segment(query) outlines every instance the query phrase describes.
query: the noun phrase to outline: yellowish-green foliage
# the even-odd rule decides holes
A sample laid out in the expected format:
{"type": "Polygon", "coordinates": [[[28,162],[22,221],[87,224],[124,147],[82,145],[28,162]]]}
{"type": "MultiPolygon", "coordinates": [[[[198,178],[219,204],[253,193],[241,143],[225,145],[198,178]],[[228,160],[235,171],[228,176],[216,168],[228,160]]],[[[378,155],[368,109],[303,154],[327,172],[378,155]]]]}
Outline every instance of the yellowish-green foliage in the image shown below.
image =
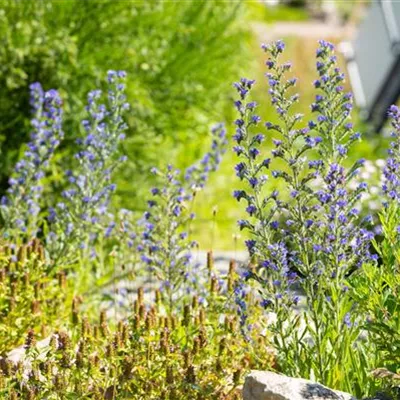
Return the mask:
{"type": "Polygon", "coordinates": [[[45,250],[37,239],[31,244],[18,247],[7,245],[1,246],[0,261],[0,354],[6,352],[21,344],[28,329],[36,328],[38,338],[45,337],[49,332],[49,327],[62,324],[63,318],[67,320],[71,301],[71,293],[67,290],[65,274],[60,272],[56,275],[49,273],[48,266],[45,262],[45,250]]]}
{"type": "MultiPolygon", "coordinates": [[[[64,127],[68,132],[64,146],[64,157],[72,153],[75,139],[80,136],[80,120],[83,116],[83,106],[88,92],[94,86],[101,86],[102,79],[109,69],[125,70],[128,74],[127,96],[132,108],[128,117],[129,129],[124,149],[130,159],[118,177],[119,201],[126,208],[142,208],[151,180],[150,168],[176,156],[189,141],[195,142],[209,131],[209,126],[221,118],[219,111],[230,90],[225,80],[233,80],[238,71],[238,56],[242,53],[246,27],[242,19],[243,15],[242,2],[223,2],[215,0],[195,0],[175,1],[153,0],[125,1],[103,0],[37,1],[5,0],[0,2],[0,85],[2,89],[0,96],[0,141],[2,153],[0,173],[0,191],[6,189],[8,176],[19,154],[21,142],[26,141],[30,130],[28,121],[30,108],[28,96],[28,85],[37,81],[41,82],[46,90],[53,88],[59,90],[65,105],[64,127]]],[[[54,179],[54,186],[59,187],[66,161],[59,160],[61,165],[54,179]]],[[[197,155],[186,151],[186,165],[192,162],[197,155]]],[[[52,167],[57,172],[57,164],[52,167]]]]}
{"type": "MultiPolygon", "coordinates": [[[[273,366],[274,356],[268,344],[269,339],[262,330],[262,310],[254,296],[249,294],[247,299],[252,309],[252,316],[248,322],[253,324],[250,341],[239,334],[241,328],[234,304],[233,293],[237,278],[235,267],[232,262],[229,273],[225,278],[226,293],[213,275],[209,279],[205,300],[195,296],[183,308],[170,311],[164,306],[160,292],[156,291],[153,302],[144,301],[144,289],[139,289],[128,318],[118,321],[108,318],[104,310],[99,317],[85,314],[85,297],[74,297],[70,311],[63,320],[51,321],[44,319],[49,310],[39,306],[53,300],[50,293],[43,292],[39,304],[32,311],[42,323],[47,322],[46,341],[37,342],[44,335],[34,316],[30,318],[31,329],[23,335],[18,331],[19,338],[25,338],[24,353],[19,362],[2,359],[0,363],[0,393],[4,398],[55,399],[65,398],[94,399],[112,398],[127,399],[207,399],[232,400],[240,398],[240,386],[246,373],[251,369],[268,369],[273,366]]],[[[58,318],[64,305],[65,297],[60,297],[58,308],[58,318]]],[[[3,319],[0,329],[13,333],[13,327],[3,325],[3,319]]],[[[17,313],[25,313],[27,321],[29,310],[16,307],[17,313]]],[[[64,276],[61,288],[66,288],[65,281],[70,278],[64,276]]],[[[28,292],[32,283],[26,282],[28,292]]],[[[36,254],[28,258],[36,261],[36,254]]],[[[48,279],[49,286],[55,283],[48,279]]],[[[46,282],[43,277],[39,284],[46,282]]],[[[2,345],[6,344],[2,337],[2,345]]]]}

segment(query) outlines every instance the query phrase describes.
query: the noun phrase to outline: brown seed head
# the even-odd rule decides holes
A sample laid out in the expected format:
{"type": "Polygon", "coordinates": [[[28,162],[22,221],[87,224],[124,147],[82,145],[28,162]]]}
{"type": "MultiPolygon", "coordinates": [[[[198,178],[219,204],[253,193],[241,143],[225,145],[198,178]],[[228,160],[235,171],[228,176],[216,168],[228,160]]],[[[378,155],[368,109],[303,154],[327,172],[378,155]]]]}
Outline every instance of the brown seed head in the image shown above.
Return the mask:
{"type": "Polygon", "coordinates": [[[58,275],[58,282],[59,286],[61,289],[65,289],[66,287],[66,275],[64,271],[60,271],[57,275],[58,275]]]}
{"type": "Polygon", "coordinates": [[[105,322],[106,324],[106,311],[104,310],[103,309],[100,313],[100,325],[104,324],[105,322]]]}
{"type": "Polygon", "coordinates": [[[166,367],[166,383],[169,384],[173,384],[174,382],[174,377],[172,365],[171,367],[170,365],[166,367]]]}
{"type": "Polygon", "coordinates": [[[141,288],[138,288],[137,298],[139,305],[142,305],[143,304],[144,296],[144,291],[143,287],[139,287],[141,288]]]}
{"type": "Polygon", "coordinates": [[[33,329],[29,329],[25,342],[25,348],[28,349],[29,349],[35,346],[36,344],[35,334],[33,329]]]}
{"type": "Polygon", "coordinates": [[[19,247],[17,257],[18,261],[18,265],[21,267],[23,267],[25,265],[27,258],[27,248],[24,244],[23,246],[19,247]]]}
{"type": "Polygon", "coordinates": [[[191,317],[191,310],[190,305],[186,305],[184,306],[183,315],[182,326],[188,327],[190,323],[191,317]]]}
{"type": "Polygon", "coordinates": [[[242,373],[241,369],[237,369],[233,374],[233,380],[234,386],[238,386],[240,383],[241,375],[241,371],[242,373]]]}
{"type": "Polygon", "coordinates": [[[31,310],[32,314],[39,314],[40,312],[40,301],[38,300],[33,300],[31,304],[31,310]]]}
{"type": "Polygon", "coordinates": [[[195,384],[196,382],[195,370],[193,365],[190,365],[187,369],[185,374],[185,378],[186,382],[191,384],[195,384]]]}

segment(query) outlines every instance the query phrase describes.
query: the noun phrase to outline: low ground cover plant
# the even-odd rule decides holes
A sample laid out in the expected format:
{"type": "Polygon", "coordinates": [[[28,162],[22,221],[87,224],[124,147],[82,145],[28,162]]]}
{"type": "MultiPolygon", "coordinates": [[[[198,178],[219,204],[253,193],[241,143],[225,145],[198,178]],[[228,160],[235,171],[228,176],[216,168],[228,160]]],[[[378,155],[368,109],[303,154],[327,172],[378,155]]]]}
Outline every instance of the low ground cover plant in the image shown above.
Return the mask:
{"type": "MultiPolygon", "coordinates": [[[[241,399],[239,387],[242,382],[244,372],[251,368],[268,368],[273,361],[273,355],[267,345],[267,338],[255,329],[253,338],[258,344],[259,352],[251,352],[252,345],[236,332],[240,329],[235,309],[226,307],[221,287],[209,284],[206,307],[199,302],[199,298],[195,296],[181,309],[176,309],[165,314],[164,309],[171,309],[168,301],[164,303],[160,292],[156,291],[154,300],[145,304],[143,287],[139,289],[129,317],[115,325],[115,321],[109,323],[104,311],[98,320],[91,322],[79,309],[79,305],[75,305],[69,329],[56,331],[51,334],[45,345],[37,343],[34,329],[28,332],[24,346],[25,353],[24,361],[15,365],[10,361],[2,360],[0,393],[7,398],[51,399],[72,398],[110,399],[114,398],[145,399],[241,399]]],[[[228,279],[237,280],[237,275],[232,267],[228,279]]]]}
{"type": "Polygon", "coordinates": [[[157,184],[151,189],[145,213],[139,218],[130,211],[114,207],[111,200],[116,188],[115,175],[126,160],[120,149],[127,129],[125,115],[130,112],[125,95],[125,71],[109,71],[107,77],[108,92],[89,91],[82,137],[78,138],[73,169],[66,171],[62,197],[42,195],[51,192],[47,179],[64,136],[62,99],[56,90],[44,91],[39,84],[31,85],[32,135],[10,179],[7,194],[1,199],[2,237],[0,256],[0,391],[4,398],[53,399],[69,398],[238,399],[244,375],[251,369],[275,369],[288,375],[309,378],[360,397],[374,393],[379,387],[393,392],[399,369],[398,334],[398,270],[400,123],[400,113],[397,107],[390,108],[394,139],[383,173],[381,216],[360,216],[361,202],[369,187],[356,177],[365,161],[348,162],[347,155],[360,136],[349,121],[352,107],[351,94],[344,92],[344,76],[337,66],[333,44],[320,40],[317,54],[316,98],[311,107],[316,119],[304,123],[303,116],[291,111],[300,98],[293,90],[298,81],[290,75],[291,63],[280,61],[286,45],[281,41],[262,46],[267,55],[269,94],[280,122],[261,121],[257,113],[257,103],[250,97],[255,81],[243,78],[234,85],[238,94],[233,151],[241,158],[234,171],[243,184],[233,195],[245,208],[249,218],[237,222],[248,234],[249,262],[236,268],[234,261],[225,275],[215,267],[211,251],[204,266],[194,261],[197,244],[191,239],[193,200],[219,166],[228,144],[225,127],[220,123],[211,130],[209,151],[183,172],[172,165],[152,169],[157,184]],[[273,135],[274,150],[265,155],[262,128],[273,135]],[[270,180],[281,180],[283,192],[270,191],[270,180]],[[11,360],[7,354],[19,346],[20,358],[11,360]],[[137,288],[144,281],[146,288],[137,288]]]}

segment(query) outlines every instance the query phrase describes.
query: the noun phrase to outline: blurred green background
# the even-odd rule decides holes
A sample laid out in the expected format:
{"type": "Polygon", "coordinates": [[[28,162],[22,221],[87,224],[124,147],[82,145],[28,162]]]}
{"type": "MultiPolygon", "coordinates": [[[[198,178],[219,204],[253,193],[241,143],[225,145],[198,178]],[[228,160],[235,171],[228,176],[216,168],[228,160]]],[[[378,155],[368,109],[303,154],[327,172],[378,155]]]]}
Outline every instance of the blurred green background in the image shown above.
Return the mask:
{"type": "MultiPolygon", "coordinates": [[[[314,95],[312,82],[315,78],[314,55],[317,44],[313,24],[324,24],[323,1],[313,0],[259,1],[182,0],[178,1],[154,0],[118,1],[106,0],[30,1],[18,0],[0,0],[0,173],[0,191],[6,190],[8,177],[28,138],[30,113],[28,89],[30,83],[40,81],[45,89],[58,88],[65,102],[65,141],[54,165],[51,183],[53,193],[63,184],[63,173],[74,151],[75,139],[82,134],[79,122],[84,116],[84,107],[87,91],[103,86],[107,69],[122,69],[128,71],[128,99],[132,107],[128,115],[129,133],[123,149],[130,159],[117,176],[118,191],[115,204],[142,213],[152,182],[151,165],[161,166],[171,162],[184,169],[203,153],[209,143],[208,131],[214,122],[225,121],[231,137],[233,130],[232,122],[235,116],[232,104],[235,94],[231,84],[242,76],[258,80],[253,98],[263,105],[259,111],[264,121],[275,119],[269,103],[265,78],[264,55],[260,48],[261,42],[281,38],[287,41],[286,57],[294,63],[294,74],[300,78],[298,89],[302,99],[298,110],[309,117],[309,107],[314,95]]],[[[228,152],[218,173],[213,175],[207,188],[196,197],[194,207],[198,217],[193,227],[193,235],[202,248],[234,249],[243,247],[235,221],[241,217],[241,209],[231,195],[238,183],[233,171],[236,156],[228,152]]],[[[339,43],[344,27],[358,16],[357,1],[337,2],[335,14],[339,20],[336,30],[327,30],[327,38],[339,43]]],[[[371,135],[353,151],[352,157],[374,159],[383,156],[383,141],[377,136],[371,135]]],[[[271,142],[270,137],[264,146],[267,152],[271,142]]]]}

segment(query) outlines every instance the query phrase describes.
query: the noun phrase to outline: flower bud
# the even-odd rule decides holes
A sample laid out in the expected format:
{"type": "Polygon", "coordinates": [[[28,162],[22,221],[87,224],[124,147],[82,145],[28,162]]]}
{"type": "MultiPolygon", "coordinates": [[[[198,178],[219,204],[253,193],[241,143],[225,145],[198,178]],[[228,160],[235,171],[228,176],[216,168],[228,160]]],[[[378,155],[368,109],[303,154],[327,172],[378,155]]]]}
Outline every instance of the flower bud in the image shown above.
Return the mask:
{"type": "Polygon", "coordinates": [[[76,326],[79,322],[79,300],[75,297],[74,296],[72,303],[72,324],[76,326]]]}
{"type": "Polygon", "coordinates": [[[82,319],[81,326],[81,336],[82,338],[86,338],[86,337],[90,336],[91,330],[91,326],[87,318],[86,317],[82,319]]]}
{"type": "Polygon", "coordinates": [[[189,326],[191,318],[191,312],[190,307],[189,305],[185,305],[184,308],[184,314],[182,324],[182,326],[187,327],[189,326]]]}
{"type": "Polygon", "coordinates": [[[133,328],[134,330],[138,330],[140,327],[140,320],[141,322],[140,315],[138,314],[136,314],[133,319],[133,328]]]}
{"type": "Polygon", "coordinates": [[[110,331],[106,322],[105,322],[100,325],[100,332],[102,337],[105,338],[109,335],[110,331]]]}
{"type": "Polygon", "coordinates": [[[223,371],[222,362],[221,364],[221,359],[218,357],[216,361],[215,368],[217,372],[221,372],[223,371]]]}
{"type": "Polygon", "coordinates": [[[36,397],[34,392],[33,389],[29,388],[28,387],[26,394],[26,400],[35,400],[36,397]]]}
{"type": "Polygon", "coordinates": [[[169,384],[173,384],[174,382],[174,378],[172,365],[171,367],[170,365],[166,367],[166,383],[169,384]]]}
{"type": "Polygon", "coordinates": [[[32,314],[39,314],[40,312],[40,301],[38,300],[33,300],[31,304],[31,310],[32,314]]]}
{"type": "Polygon", "coordinates": [[[219,355],[223,354],[223,353],[226,348],[227,343],[226,342],[226,338],[222,338],[220,341],[219,346],[219,355]]]}
{"type": "Polygon", "coordinates": [[[235,387],[239,385],[241,377],[241,371],[242,373],[241,369],[236,370],[233,374],[233,383],[235,387]]]}
{"type": "Polygon", "coordinates": [[[145,328],[148,332],[149,331],[152,329],[152,318],[149,312],[146,316],[145,321],[145,328]]]}
{"type": "Polygon", "coordinates": [[[199,304],[199,300],[197,295],[194,295],[192,299],[192,309],[195,310],[196,310],[199,304]]]}
{"type": "Polygon", "coordinates": [[[187,383],[191,384],[195,384],[196,382],[195,370],[193,365],[190,365],[187,369],[185,375],[185,379],[187,383]]]}
{"type": "Polygon", "coordinates": [[[36,344],[35,334],[33,329],[30,329],[28,332],[27,337],[25,341],[25,349],[29,349],[35,346],[36,344]]]}
{"type": "Polygon", "coordinates": [[[13,297],[15,297],[17,292],[17,284],[16,282],[12,282],[10,285],[10,290],[12,298],[13,297]]]}
{"type": "Polygon", "coordinates": [[[158,288],[155,292],[155,301],[158,306],[161,302],[161,293],[159,289],[158,288]]]}
{"type": "Polygon", "coordinates": [[[206,316],[204,308],[201,308],[199,314],[199,316],[200,324],[203,325],[205,324],[206,316]]]}
{"type": "Polygon", "coordinates": [[[65,289],[66,287],[66,275],[64,271],[60,271],[57,275],[58,275],[58,282],[59,286],[61,289],[65,289]]]}
{"type": "Polygon", "coordinates": [[[76,355],[76,357],[75,364],[78,369],[80,369],[84,367],[84,357],[83,355],[79,350],[76,355]]]}
{"type": "Polygon", "coordinates": [[[40,244],[40,240],[38,238],[34,238],[32,241],[31,248],[32,246],[32,252],[36,253],[36,255],[39,251],[40,244]]]}
{"type": "Polygon", "coordinates": [[[217,293],[218,291],[218,282],[216,277],[214,276],[211,277],[210,288],[210,293],[213,294],[217,293]]]}
{"type": "Polygon", "coordinates": [[[9,300],[9,312],[11,312],[15,310],[16,305],[16,301],[15,297],[11,297],[9,300]]]}
{"type": "Polygon", "coordinates": [[[65,332],[58,332],[58,350],[69,350],[71,346],[71,341],[67,333],[65,332]]]}
{"type": "Polygon", "coordinates": [[[137,299],[139,305],[142,305],[143,304],[144,296],[144,291],[143,287],[139,287],[141,288],[138,288],[137,299]]]}
{"type": "Polygon", "coordinates": [[[183,367],[184,365],[184,369],[187,369],[191,362],[190,352],[187,350],[186,349],[183,353],[183,358],[184,362],[183,367]]]}
{"type": "Polygon", "coordinates": [[[105,324],[106,322],[106,311],[104,310],[103,309],[100,313],[100,325],[105,324]]]}
{"type": "Polygon", "coordinates": [[[52,351],[56,351],[58,347],[58,343],[57,338],[55,335],[52,335],[50,339],[49,346],[52,351]]]}
{"type": "Polygon", "coordinates": [[[28,288],[29,286],[30,280],[30,276],[29,272],[26,272],[23,277],[23,284],[24,288],[28,288]]]}
{"type": "Polygon", "coordinates": [[[25,246],[21,246],[20,248],[19,246],[17,257],[18,261],[18,265],[22,267],[25,265],[27,258],[27,247],[25,246]]]}
{"type": "Polygon", "coordinates": [[[196,337],[193,342],[192,355],[194,356],[198,354],[200,347],[200,339],[197,337],[196,337]]]}
{"type": "Polygon", "coordinates": [[[139,308],[139,314],[141,319],[144,320],[146,315],[145,307],[142,303],[139,308]]]}
{"type": "Polygon", "coordinates": [[[43,246],[40,246],[38,250],[38,260],[42,262],[43,264],[45,261],[45,251],[43,246]]]}

